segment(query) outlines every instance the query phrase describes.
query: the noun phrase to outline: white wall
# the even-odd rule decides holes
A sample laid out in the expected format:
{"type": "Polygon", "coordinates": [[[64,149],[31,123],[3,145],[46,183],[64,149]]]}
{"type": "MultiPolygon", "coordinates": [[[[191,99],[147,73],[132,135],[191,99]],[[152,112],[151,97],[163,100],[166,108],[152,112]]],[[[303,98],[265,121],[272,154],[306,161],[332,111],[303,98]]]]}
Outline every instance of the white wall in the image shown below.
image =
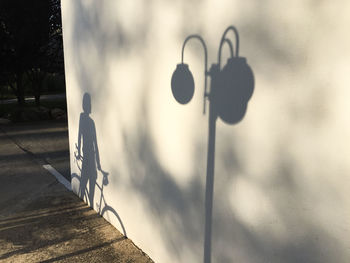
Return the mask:
{"type": "MultiPolygon", "coordinates": [[[[103,190],[106,201],[120,216],[128,236],[156,262],[203,262],[205,210],[204,206],[208,125],[208,113],[203,116],[203,50],[198,41],[189,41],[185,51],[185,62],[189,64],[196,83],[195,96],[186,106],[177,103],[171,93],[170,83],[172,74],[180,60],[182,43],[189,34],[198,33],[204,38],[208,46],[209,64],[216,63],[220,38],[226,26],[235,25],[240,33],[240,55],[245,57],[254,73],[255,89],[244,119],[236,125],[229,125],[217,120],[212,248],[212,262],[350,262],[350,149],[348,141],[350,134],[350,76],[349,72],[350,48],[350,2],[341,0],[325,1],[300,0],[292,1],[185,0],[181,1],[151,0],[62,0],[62,8],[72,174],[79,174],[73,155],[78,138],[79,119],[84,93],[90,93],[92,105],[91,118],[94,122],[102,169],[109,173],[109,183],[103,190]]],[[[121,231],[120,225],[116,217],[110,214],[110,220],[121,231]]],[[[101,194],[96,187],[94,204],[99,203],[101,194]]],[[[226,46],[223,50],[223,62],[229,55],[226,46]]],[[[73,189],[79,189],[78,180],[72,181],[73,189]]],[[[99,172],[97,182],[103,177],[99,172]]]]}

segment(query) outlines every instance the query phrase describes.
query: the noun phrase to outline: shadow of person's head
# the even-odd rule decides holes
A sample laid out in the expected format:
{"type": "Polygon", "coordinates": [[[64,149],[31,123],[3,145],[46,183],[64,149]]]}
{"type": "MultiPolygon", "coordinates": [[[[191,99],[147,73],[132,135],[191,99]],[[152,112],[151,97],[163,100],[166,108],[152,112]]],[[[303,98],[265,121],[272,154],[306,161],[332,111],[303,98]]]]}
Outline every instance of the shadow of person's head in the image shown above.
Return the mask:
{"type": "Polygon", "coordinates": [[[82,106],[84,113],[89,114],[91,113],[91,97],[89,93],[84,93],[83,98],[83,102],[82,106]]]}

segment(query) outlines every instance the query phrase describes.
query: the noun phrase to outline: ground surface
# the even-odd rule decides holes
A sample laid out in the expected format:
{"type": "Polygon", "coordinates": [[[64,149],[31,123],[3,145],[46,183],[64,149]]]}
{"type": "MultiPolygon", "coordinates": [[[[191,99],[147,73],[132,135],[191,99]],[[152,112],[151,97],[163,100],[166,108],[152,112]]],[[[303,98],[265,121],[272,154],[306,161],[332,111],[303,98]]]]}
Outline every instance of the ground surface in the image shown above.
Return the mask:
{"type": "Polygon", "coordinates": [[[18,146],[38,163],[42,165],[45,164],[50,164],[64,176],[70,182],[70,164],[69,153],[68,134],[67,121],[62,121],[45,121],[26,123],[22,123],[3,125],[1,127],[2,132],[18,146]]]}
{"type": "Polygon", "coordinates": [[[67,190],[50,174],[42,167],[43,162],[49,163],[66,176],[69,176],[69,165],[67,129],[63,122],[45,122],[47,123],[6,125],[0,125],[0,262],[131,262],[152,262],[152,260],[134,245],[131,240],[126,238],[112,226],[71,192],[67,190]]]}

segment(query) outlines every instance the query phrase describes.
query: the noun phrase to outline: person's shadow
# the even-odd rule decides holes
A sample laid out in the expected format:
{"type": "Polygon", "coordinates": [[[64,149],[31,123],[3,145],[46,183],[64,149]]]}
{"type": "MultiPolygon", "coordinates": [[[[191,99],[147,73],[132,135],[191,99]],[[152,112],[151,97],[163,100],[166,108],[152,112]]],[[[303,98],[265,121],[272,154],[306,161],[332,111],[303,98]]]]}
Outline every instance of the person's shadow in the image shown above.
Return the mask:
{"type": "Polygon", "coordinates": [[[101,169],[100,159],[97,140],[95,124],[93,120],[90,116],[91,112],[91,97],[89,93],[84,93],[82,106],[84,111],[80,115],[78,137],[78,142],[76,145],[76,151],[74,154],[76,165],[80,172],[80,177],[75,172],[71,176],[71,180],[76,179],[80,181],[77,193],[79,197],[88,202],[91,207],[96,209],[98,213],[103,217],[105,213],[109,218],[108,214],[113,214],[119,222],[126,239],[127,237],[125,227],[119,215],[113,207],[109,206],[106,202],[103,191],[105,185],[106,187],[109,183],[108,177],[109,173],[101,169]],[[94,204],[95,186],[100,193],[100,198],[98,202],[94,204]],[[98,171],[102,174],[102,182],[97,183],[98,171]]]}
{"type": "Polygon", "coordinates": [[[88,197],[89,205],[93,206],[95,188],[97,177],[97,169],[101,171],[100,159],[97,141],[95,124],[93,120],[90,116],[91,110],[91,97],[89,93],[85,93],[83,97],[83,112],[80,114],[79,127],[77,148],[78,154],[78,158],[82,160],[81,169],[81,175],[79,191],[78,195],[82,198],[84,198],[85,192],[87,189],[87,185],[89,182],[89,187],[87,197],[88,197]]]}

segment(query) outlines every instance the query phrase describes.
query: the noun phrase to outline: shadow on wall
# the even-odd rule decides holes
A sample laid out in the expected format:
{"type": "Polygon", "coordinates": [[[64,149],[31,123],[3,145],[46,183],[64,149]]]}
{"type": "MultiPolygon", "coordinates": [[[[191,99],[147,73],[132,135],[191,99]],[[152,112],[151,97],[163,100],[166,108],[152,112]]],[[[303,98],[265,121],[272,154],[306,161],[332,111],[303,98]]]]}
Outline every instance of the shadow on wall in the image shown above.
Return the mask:
{"type": "Polygon", "coordinates": [[[94,208],[94,201],[95,189],[96,185],[100,192],[100,200],[96,204],[96,211],[102,216],[106,213],[112,213],[118,220],[123,231],[124,236],[127,236],[125,229],[120,217],[116,211],[107,204],[103,192],[104,186],[108,184],[108,172],[103,171],[101,167],[98,147],[95,124],[93,120],[90,116],[91,112],[91,97],[89,93],[85,93],[83,97],[83,111],[80,115],[78,138],[78,143],[76,144],[75,161],[80,172],[80,177],[76,173],[72,174],[72,183],[75,178],[79,181],[79,186],[78,193],[79,197],[88,202],[89,205],[94,208]],[[100,185],[97,181],[99,171],[102,176],[102,181],[100,185]],[[86,186],[89,185],[89,188],[86,186]]]}
{"type": "MultiPolygon", "coordinates": [[[[215,63],[209,72],[211,77],[211,87],[210,94],[205,90],[204,97],[210,100],[207,172],[205,191],[205,229],[202,228],[203,217],[201,200],[204,189],[201,182],[203,174],[195,173],[187,185],[180,185],[159,162],[150,131],[147,94],[148,90],[144,89],[143,100],[140,105],[139,129],[135,135],[124,132],[124,139],[130,170],[130,177],[132,185],[142,196],[151,213],[158,221],[160,230],[164,235],[164,243],[179,263],[182,255],[189,251],[197,255],[203,251],[203,243],[199,244],[204,230],[204,261],[209,263],[211,256],[215,256],[215,262],[283,262],[287,263],[302,262],[334,262],[334,258],[340,254],[337,246],[339,242],[316,223],[306,214],[301,214],[291,210],[290,204],[286,205],[286,195],[294,196],[293,206],[298,207],[306,191],[298,185],[295,177],[298,172],[296,164],[286,151],[285,147],[280,148],[281,153],[271,174],[260,174],[271,178],[271,186],[264,186],[263,190],[271,190],[264,193],[269,200],[276,214],[276,225],[280,224],[291,230],[289,236],[274,237],[269,225],[261,236],[261,229],[250,225],[235,214],[227,197],[232,190],[229,186],[245,173],[239,159],[240,149],[233,146],[236,138],[226,137],[222,140],[230,140],[229,145],[222,144],[225,148],[217,161],[221,161],[222,167],[228,173],[220,174],[219,187],[213,200],[216,120],[219,118],[231,125],[239,123],[245,116],[248,102],[254,91],[254,77],[245,66],[245,58],[231,56],[227,64],[222,68],[215,63]],[[212,217],[213,201],[215,205],[214,217],[212,217]],[[216,243],[211,244],[212,235],[216,243]]],[[[187,65],[182,62],[178,66],[171,80],[173,95],[180,104],[186,104],[191,100],[194,90],[194,81],[187,65]]],[[[195,164],[201,163],[200,152],[205,150],[198,144],[195,164]]],[[[232,43],[223,36],[220,46],[227,44],[231,50],[232,43]]],[[[194,35],[186,38],[185,43],[191,38],[196,38],[203,42],[200,36],[194,35]]],[[[254,179],[246,177],[252,185],[260,183],[254,179]]],[[[152,67],[145,68],[145,73],[150,72],[152,67]]]]}
{"type": "Polygon", "coordinates": [[[205,226],[204,249],[204,262],[207,263],[211,262],[212,213],[213,209],[214,172],[215,162],[215,149],[216,121],[219,117],[228,124],[235,124],[241,121],[244,117],[247,109],[247,105],[253,93],[254,87],[254,77],[252,71],[246,62],[246,59],[238,56],[239,48],[239,37],[238,32],[235,27],[231,26],[225,30],[220,42],[218,56],[218,63],[212,65],[209,72],[207,68],[207,49],[204,40],[198,35],[190,35],[185,40],[182,49],[182,62],[177,67],[172,77],[171,84],[172,91],[175,98],[180,104],[186,104],[192,99],[194,92],[194,80],[187,64],[183,63],[185,45],[190,39],[195,38],[199,40],[203,45],[205,54],[204,63],[205,70],[204,71],[205,76],[204,91],[204,114],[205,110],[206,97],[210,100],[209,111],[209,128],[207,162],[206,187],[205,198],[205,226]],[[226,42],[229,46],[231,57],[225,66],[221,69],[221,49],[226,42]],[[235,56],[232,43],[226,36],[230,30],[234,31],[236,40],[235,51],[235,56]],[[207,91],[207,75],[211,78],[210,92],[207,91]]]}
{"type": "MultiPolygon", "coordinates": [[[[262,185],[260,181],[253,177],[246,176],[245,165],[239,158],[240,148],[235,146],[237,138],[226,135],[215,139],[223,141],[230,140],[229,144],[221,144],[224,149],[216,152],[216,164],[223,172],[215,184],[215,199],[211,253],[216,262],[283,262],[287,263],[302,262],[334,262],[342,253],[339,241],[313,219],[310,213],[302,213],[289,209],[293,207],[303,209],[301,203],[308,191],[299,184],[297,175],[299,171],[296,162],[288,152],[286,144],[281,144],[275,147],[279,153],[274,164],[274,169],[260,172],[259,176],[267,178],[268,185],[262,185]],[[274,218],[279,225],[289,230],[288,236],[275,236],[270,225],[253,227],[239,217],[235,213],[227,197],[232,190],[231,185],[243,176],[249,183],[264,191],[264,197],[268,199],[275,214],[274,218]],[[285,198],[293,195],[293,200],[285,198]]],[[[158,160],[150,124],[150,93],[147,87],[149,76],[156,75],[155,68],[149,66],[149,56],[138,57],[144,65],[142,79],[145,86],[141,92],[137,115],[140,117],[134,120],[137,125],[135,132],[124,129],[125,157],[128,163],[131,188],[140,195],[151,216],[157,219],[158,229],[162,234],[164,246],[178,263],[188,250],[200,258],[203,245],[201,241],[204,229],[199,222],[203,222],[202,195],[210,184],[202,185],[203,173],[195,171],[187,185],[180,185],[158,160]]],[[[83,1],[75,1],[72,5],[72,15],[74,19],[72,35],[72,46],[74,57],[74,69],[77,73],[78,84],[93,95],[94,103],[102,103],[105,99],[105,93],[93,91],[93,82],[100,83],[106,76],[98,72],[109,72],[106,67],[112,54],[127,54],[137,52],[154,40],[150,35],[149,29],[154,27],[159,21],[147,18],[154,17],[158,2],[142,1],[148,9],[144,9],[145,18],[139,26],[130,29],[122,27],[123,23],[112,23],[117,26],[111,29],[108,23],[104,22],[102,15],[108,1],[103,3],[95,1],[92,9],[90,4],[85,6],[83,1]],[[91,42],[98,50],[98,60],[94,63],[86,63],[86,50],[91,47],[91,42]],[[94,64],[99,70],[89,68],[94,64]]],[[[254,63],[254,71],[257,72],[257,66],[262,66],[258,71],[274,79],[275,74],[271,72],[271,66],[265,67],[266,63],[284,62],[286,58],[290,58],[290,53],[280,46],[286,44],[273,37],[276,33],[274,24],[269,24],[267,18],[272,16],[274,8],[266,9],[268,13],[261,16],[261,6],[254,4],[255,11],[244,18],[243,29],[245,33],[246,44],[251,46],[248,50],[255,48],[258,42],[261,52],[248,60],[263,63],[254,63]]],[[[189,21],[185,12],[180,12],[182,16],[180,28],[182,29],[181,38],[188,35],[189,21]]],[[[201,144],[197,144],[194,159],[196,164],[202,164],[202,152],[206,152],[201,144]]],[[[192,13],[193,8],[200,9],[199,1],[184,1],[184,9],[192,13]]],[[[209,97],[214,116],[221,118],[219,110],[215,110],[214,98],[209,97]]],[[[244,105],[231,103],[231,107],[237,105],[238,110],[230,113],[245,109],[244,105]]],[[[113,172],[119,172],[119,167],[116,163],[113,172]]],[[[215,132],[215,125],[209,125],[215,132]]],[[[231,45],[225,39],[225,45],[231,45]]],[[[328,196],[336,200],[335,196],[328,196]]]]}

